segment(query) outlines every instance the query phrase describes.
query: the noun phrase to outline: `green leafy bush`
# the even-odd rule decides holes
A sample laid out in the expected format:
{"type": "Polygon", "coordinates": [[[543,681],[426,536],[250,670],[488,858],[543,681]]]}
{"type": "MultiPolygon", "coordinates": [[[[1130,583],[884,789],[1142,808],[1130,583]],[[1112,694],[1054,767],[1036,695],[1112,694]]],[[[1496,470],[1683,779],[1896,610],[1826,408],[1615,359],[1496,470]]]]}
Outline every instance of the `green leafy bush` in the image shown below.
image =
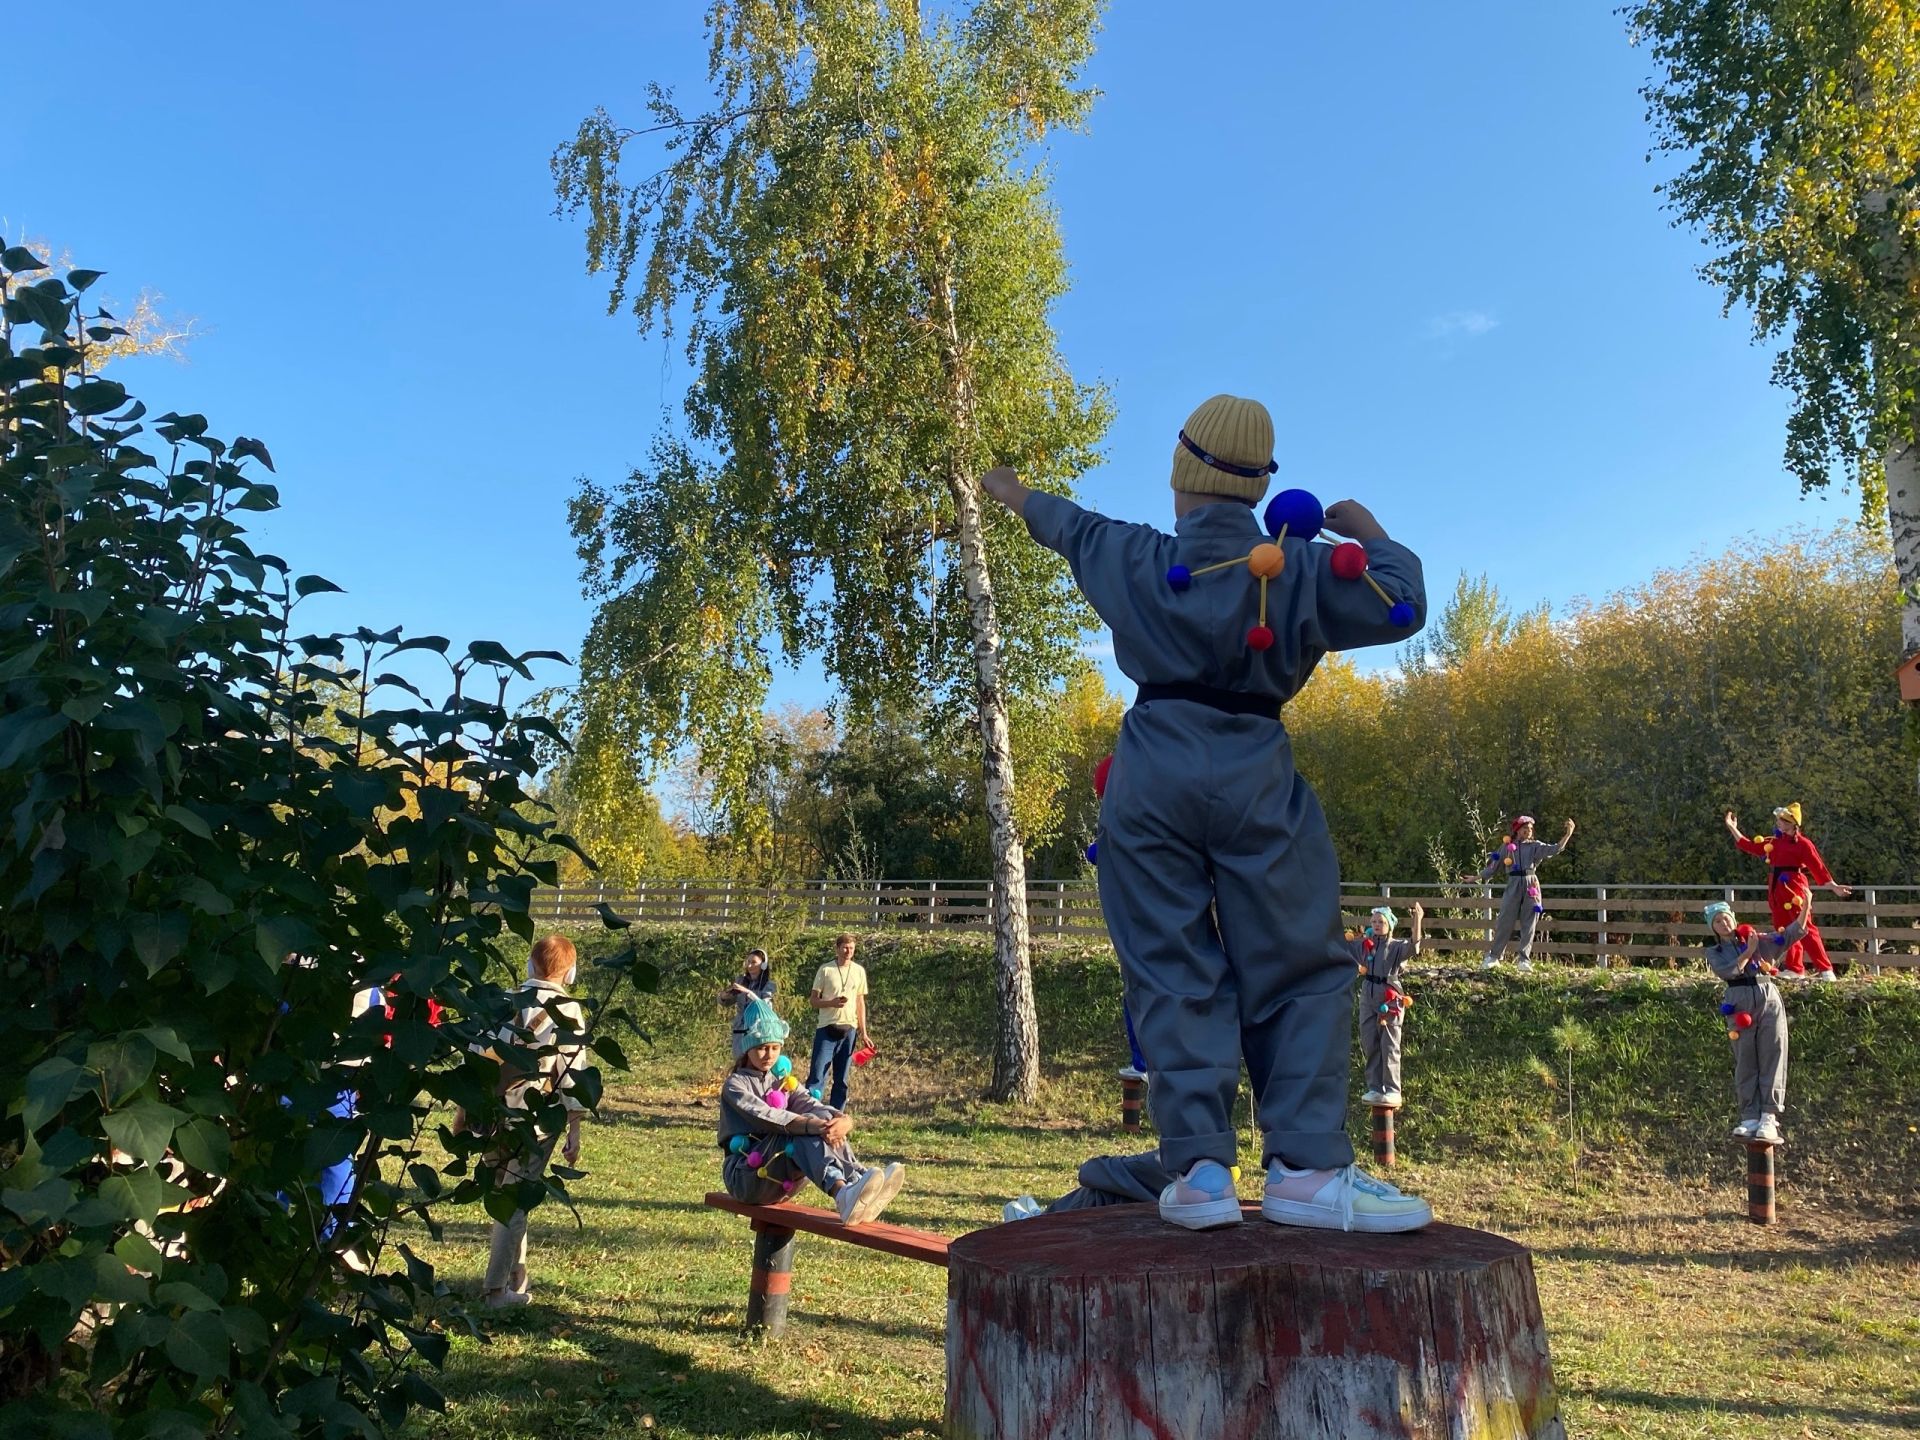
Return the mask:
{"type": "MultiPolygon", "coordinates": [[[[302,599],[335,586],[248,547],[239,521],[278,504],[263,443],[212,438],[201,416],[169,414],[153,423],[159,456],[139,449],[144,409],[90,362],[118,327],[85,297],[98,272],[33,278],[47,268],[24,248],[0,255],[0,977],[0,1434],[106,1436],[373,1434],[439,1397],[418,1362],[438,1365],[459,1307],[429,1266],[386,1237],[395,1220],[479,1201],[496,1217],[565,1191],[565,1168],[546,1183],[496,1184],[497,1161],[554,1130],[557,1099],[503,1113],[497,1060],[483,1053],[514,1009],[501,943],[529,936],[528,894],[551,875],[557,836],[525,794],[545,721],[508,712],[506,686],[539,658],[478,641],[459,654],[439,637],[295,634],[302,599]],[[437,706],[384,663],[408,650],[444,658],[452,694],[437,706]],[[322,1169],[350,1161],[354,1193],[329,1209],[316,1184],[322,1169]],[[478,1127],[455,1135],[440,1106],[463,1105],[478,1127]]],[[[630,952],[601,962],[644,979],[630,952]]]]}

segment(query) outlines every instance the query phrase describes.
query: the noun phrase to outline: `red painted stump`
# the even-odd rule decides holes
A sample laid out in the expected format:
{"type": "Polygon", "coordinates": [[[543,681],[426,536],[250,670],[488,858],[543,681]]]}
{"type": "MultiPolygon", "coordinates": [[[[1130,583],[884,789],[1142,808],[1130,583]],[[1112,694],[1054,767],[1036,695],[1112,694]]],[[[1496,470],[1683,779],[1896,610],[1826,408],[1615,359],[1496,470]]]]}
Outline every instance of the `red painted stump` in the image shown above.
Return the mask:
{"type": "Polygon", "coordinates": [[[1401,1237],[1290,1229],[1264,1222],[1252,1206],[1238,1228],[1194,1234],[1162,1223],[1151,1207],[1129,1205],[1043,1217],[973,1232],[950,1245],[945,1434],[954,1440],[1383,1440],[1387,1437],[1565,1440],[1529,1252],[1498,1236],[1441,1224],[1401,1237]]]}

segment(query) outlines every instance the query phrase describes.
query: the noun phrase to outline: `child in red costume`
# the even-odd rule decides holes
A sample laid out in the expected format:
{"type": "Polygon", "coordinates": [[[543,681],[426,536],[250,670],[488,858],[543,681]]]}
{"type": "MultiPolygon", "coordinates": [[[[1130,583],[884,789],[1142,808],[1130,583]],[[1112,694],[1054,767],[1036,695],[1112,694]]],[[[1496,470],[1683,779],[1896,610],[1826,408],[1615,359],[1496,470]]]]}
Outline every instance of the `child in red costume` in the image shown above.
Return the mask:
{"type": "MultiPolygon", "coordinates": [[[[1802,812],[1798,801],[1774,810],[1775,832],[1765,840],[1750,839],[1741,833],[1735,815],[1729,810],[1723,820],[1740,851],[1765,858],[1772,869],[1768,897],[1772,922],[1776,930],[1785,931],[1806,907],[1813,885],[1823,886],[1842,899],[1851,895],[1851,888],[1835,881],[1814,844],[1801,828],[1802,812]]],[[[1783,971],[1804,977],[1806,970],[1802,953],[1811,958],[1819,980],[1834,981],[1834,969],[1817,926],[1809,924],[1804,939],[1787,950],[1780,966],[1783,971]]]]}

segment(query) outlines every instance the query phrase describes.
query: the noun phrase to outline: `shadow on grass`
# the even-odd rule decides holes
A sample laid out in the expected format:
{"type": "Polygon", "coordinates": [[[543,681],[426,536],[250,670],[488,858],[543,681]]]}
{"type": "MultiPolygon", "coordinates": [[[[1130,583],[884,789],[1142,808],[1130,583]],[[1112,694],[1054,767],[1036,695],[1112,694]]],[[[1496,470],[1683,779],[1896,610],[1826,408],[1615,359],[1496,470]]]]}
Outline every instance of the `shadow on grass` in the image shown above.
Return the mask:
{"type": "MultiPolygon", "coordinates": [[[[822,1332],[843,1332],[851,1339],[863,1336],[904,1340],[939,1348],[945,1345],[945,1327],[902,1320],[863,1319],[840,1314],[825,1314],[805,1308],[797,1294],[791,1304],[788,1339],[804,1333],[810,1338],[822,1332]]],[[[753,1343],[746,1339],[735,1311],[731,1317],[711,1306],[654,1301],[649,1308],[662,1317],[680,1317],[676,1323],[683,1329],[743,1335],[742,1343],[753,1343]]]]}
{"type": "Polygon", "coordinates": [[[1913,1427],[1917,1421],[1914,1409],[1879,1410],[1745,1399],[1678,1396],[1640,1390],[1607,1387],[1581,1391],[1582,1398],[1604,1404],[1633,1406],[1659,1412],[1702,1412],[1743,1413],[1778,1421],[1790,1421],[1818,1417],[1849,1425],[1876,1425],[1896,1429],[1913,1427]]]}
{"type": "Polygon", "coordinates": [[[1897,1264],[1920,1261],[1920,1225],[1894,1233],[1803,1249],[1756,1250],[1750,1247],[1637,1250],[1596,1245],[1530,1246],[1531,1253],[1538,1259],[1668,1268],[1686,1268],[1705,1266],[1761,1272],[1798,1267],[1817,1269],[1849,1267],[1864,1263],[1897,1264]]]}
{"type": "MultiPolygon", "coordinates": [[[[585,1358],[540,1352],[504,1358],[498,1350],[476,1356],[440,1377],[443,1390],[454,1404],[480,1403],[492,1396],[523,1396],[551,1412],[555,1402],[536,1398],[558,1388],[599,1412],[591,1419],[611,1432],[649,1415],[648,1427],[669,1426],[689,1435],[732,1440],[749,1430],[781,1434],[833,1434],[837,1440],[887,1440],[928,1423],[924,1417],[879,1415],[787,1396],[736,1371],[705,1368],[687,1355],[634,1339],[631,1328],[602,1316],[566,1312],[538,1304],[490,1322],[488,1332],[502,1340],[521,1335],[536,1341],[556,1322],[564,1322],[570,1342],[591,1353],[585,1358]]],[[[741,1333],[742,1348],[757,1344],[741,1333]]],[[[918,1340],[917,1330],[897,1332],[918,1340]]]]}

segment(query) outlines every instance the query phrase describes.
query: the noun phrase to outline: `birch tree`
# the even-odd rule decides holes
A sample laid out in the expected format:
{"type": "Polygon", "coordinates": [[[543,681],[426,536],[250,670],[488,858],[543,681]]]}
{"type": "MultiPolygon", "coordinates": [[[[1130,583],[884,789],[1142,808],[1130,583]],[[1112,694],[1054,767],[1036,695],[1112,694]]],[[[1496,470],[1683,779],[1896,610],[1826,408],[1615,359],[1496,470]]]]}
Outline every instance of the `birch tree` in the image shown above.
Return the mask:
{"type": "Polygon", "coordinates": [[[668,91],[650,87],[647,124],[629,129],[597,110],[552,158],[560,211],[584,217],[589,268],[610,278],[610,312],[629,307],[643,331],[682,332],[693,375],[681,425],[656,441],[651,462],[614,490],[583,484],[571,512],[598,612],[583,649],[579,739],[656,759],[689,743],[725,797],[746,803],[770,668],[776,656],[818,655],[857,715],[904,697],[963,713],[978,729],[991,849],[999,1020],[993,1095],[1029,1099],[1039,1076],[1010,711],[1052,689],[1073,663],[1089,620],[1057,559],[1013,539],[1008,517],[983,511],[976,477],[996,462],[1015,463],[1029,481],[1063,493],[1092,461],[1109,416],[1104,395],[1073,380],[1051,332],[1050,308],[1067,283],[1042,146],[1051,132],[1083,122],[1093,95],[1079,80],[1097,29],[1100,0],[976,0],[925,17],[913,0],[718,0],[709,11],[711,108],[685,111],[668,91]]]}
{"type": "Polygon", "coordinates": [[[1884,508],[1902,592],[1901,659],[1920,651],[1920,251],[1920,0],[1647,0],[1624,8],[1636,38],[1647,42],[1660,71],[1646,92],[1659,151],[1686,158],[1686,168],[1664,188],[1670,207],[1682,221],[1700,227],[1714,254],[1701,273],[1752,314],[1758,339],[1785,338],[1773,375],[1795,398],[1786,438],[1786,463],[1806,491],[1824,486],[1837,471],[1858,481],[1866,516],[1884,508]]]}

